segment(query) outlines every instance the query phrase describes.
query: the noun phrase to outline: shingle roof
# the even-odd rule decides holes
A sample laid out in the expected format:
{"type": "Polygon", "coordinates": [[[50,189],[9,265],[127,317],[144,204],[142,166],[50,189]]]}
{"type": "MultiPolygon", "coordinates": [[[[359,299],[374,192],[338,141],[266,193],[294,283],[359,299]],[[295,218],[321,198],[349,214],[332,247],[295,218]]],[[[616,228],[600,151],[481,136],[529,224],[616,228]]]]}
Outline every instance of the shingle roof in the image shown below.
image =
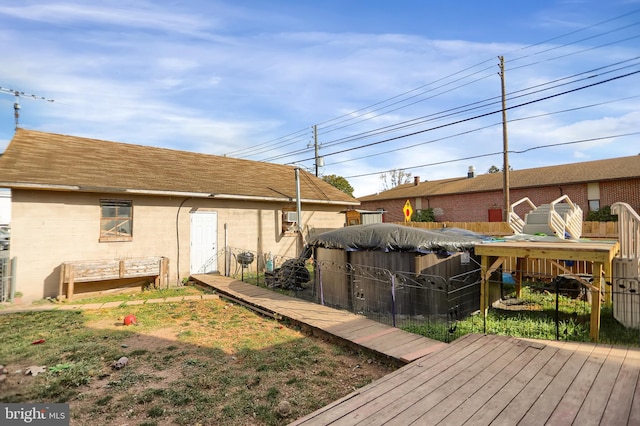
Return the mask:
{"type": "MultiPolygon", "coordinates": [[[[634,156],[561,165],[510,171],[509,176],[509,187],[514,189],[538,187],[565,184],[569,184],[640,178],[640,155],[634,156]]],[[[503,173],[488,173],[471,178],[464,177],[422,182],[417,185],[410,183],[404,184],[378,194],[369,195],[358,198],[362,202],[426,196],[460,194],[503,190],[503,173]]]]}
{"type": "MultiPolygon", "coordinates": [[[[0,187],[23,188],[73,189],[82,191],[105,192],[136,192],[165,194],[176,193],[211,194],[215,197],[225,197],[284,200],[296,200],[295,168],[289,166],[159,148],[112,142],[22,129],[18,129],[7,149],[0,159],[0,187]]],[[[300,191],[302,201],[356,205],[358,201],[308,172],[300,169],[300,191]]]]}

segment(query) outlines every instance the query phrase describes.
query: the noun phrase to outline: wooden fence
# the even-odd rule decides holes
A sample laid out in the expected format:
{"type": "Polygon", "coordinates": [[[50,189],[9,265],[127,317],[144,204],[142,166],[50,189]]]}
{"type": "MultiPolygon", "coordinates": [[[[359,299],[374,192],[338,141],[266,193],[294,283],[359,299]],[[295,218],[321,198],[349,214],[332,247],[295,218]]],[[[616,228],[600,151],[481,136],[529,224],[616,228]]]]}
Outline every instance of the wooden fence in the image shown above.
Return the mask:
{"type": "MultiPolygon", "coordinates": [[[[513,231],[506,222],[405,222],[399,222],[398,224],[424,229],[457,228],[465,229],[471,231],[484,235],[493,236],[500,236],[513,235],[513,231]]],[[[582,233],[582,238],[595,238],[618,239],[618,222],[583,222],[582,233]]]]}

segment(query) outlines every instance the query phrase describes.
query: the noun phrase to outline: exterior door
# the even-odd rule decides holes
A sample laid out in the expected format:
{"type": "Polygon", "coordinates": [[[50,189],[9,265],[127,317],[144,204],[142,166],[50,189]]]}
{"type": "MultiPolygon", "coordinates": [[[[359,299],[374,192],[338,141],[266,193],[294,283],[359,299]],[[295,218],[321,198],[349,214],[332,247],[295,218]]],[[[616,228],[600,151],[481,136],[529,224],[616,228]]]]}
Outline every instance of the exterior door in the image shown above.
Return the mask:
{"type": "Polygon", "coordinates": [[[217,212],[206,211],[200,212],[191,212],[190,219],[190,274],[214,273],[218,271],[217,250],[217,212]]]}
{"type": "Polygon", "coordinates": [[[488,221],[491,222],[501,222],[503,221],[502,214],[502,209],[489,209],[488,212],[488,221]]]}

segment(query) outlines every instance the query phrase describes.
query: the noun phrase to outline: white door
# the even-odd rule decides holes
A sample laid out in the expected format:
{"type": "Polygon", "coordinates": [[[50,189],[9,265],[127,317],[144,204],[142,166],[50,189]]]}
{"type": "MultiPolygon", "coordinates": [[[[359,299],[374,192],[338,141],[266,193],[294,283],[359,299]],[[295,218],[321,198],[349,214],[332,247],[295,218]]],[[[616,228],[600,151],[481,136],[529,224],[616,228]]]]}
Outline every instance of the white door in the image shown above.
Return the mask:
{"type": "Polygon", "coordinates": [[[217,272],[217,212],[205,211],[207,212],[192,212],[190,218],[190,273],[192,274],[217,272]]]}

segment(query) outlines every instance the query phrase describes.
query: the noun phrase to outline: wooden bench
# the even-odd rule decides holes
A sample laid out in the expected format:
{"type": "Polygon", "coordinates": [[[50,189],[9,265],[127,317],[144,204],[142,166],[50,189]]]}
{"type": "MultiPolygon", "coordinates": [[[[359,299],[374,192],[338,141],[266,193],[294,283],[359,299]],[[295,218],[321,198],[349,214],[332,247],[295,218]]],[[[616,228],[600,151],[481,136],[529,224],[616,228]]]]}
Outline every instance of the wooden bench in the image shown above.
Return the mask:
{"type": "Polygon", "coordinates": [[[99,260],[86,260],[65,262],[61,264],[60,270],[59,293],[59,298],[64,297],[65,284],[67,284],[66,295],[67,300],[73,300],[75,283],[80,283],[121,279],[143,277],[153,277],[155,288],[161,288],[166,287],[168,283],[168,267],[169,259],[165,257],[144,257],[142,258],[134,258],[99,260]]]}

